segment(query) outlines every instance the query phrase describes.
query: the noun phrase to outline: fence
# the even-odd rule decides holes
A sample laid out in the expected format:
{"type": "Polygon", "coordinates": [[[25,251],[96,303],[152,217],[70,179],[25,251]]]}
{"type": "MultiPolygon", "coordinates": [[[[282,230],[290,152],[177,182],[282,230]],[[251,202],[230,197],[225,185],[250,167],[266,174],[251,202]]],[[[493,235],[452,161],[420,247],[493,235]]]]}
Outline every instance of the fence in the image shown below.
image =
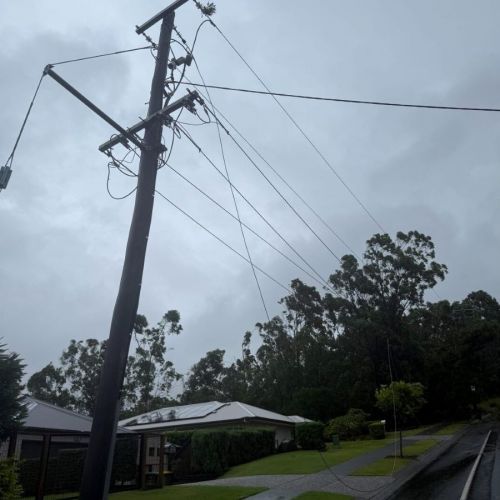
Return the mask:
{"type": "MultiPolygon", "coordinates": [[[[89,437],[88,433],[51,433],[23,431],[8,443],[9,454],[19,459],[19,477],[25,499],[46,500],[56,499],[65,500],[78,498],[89,437]]],[[[130,489],[162,487],[169,475],[164,436],[148,434],[125,433],[117,435],[110,484],[110,491],[118,491],[130,489]]]]}

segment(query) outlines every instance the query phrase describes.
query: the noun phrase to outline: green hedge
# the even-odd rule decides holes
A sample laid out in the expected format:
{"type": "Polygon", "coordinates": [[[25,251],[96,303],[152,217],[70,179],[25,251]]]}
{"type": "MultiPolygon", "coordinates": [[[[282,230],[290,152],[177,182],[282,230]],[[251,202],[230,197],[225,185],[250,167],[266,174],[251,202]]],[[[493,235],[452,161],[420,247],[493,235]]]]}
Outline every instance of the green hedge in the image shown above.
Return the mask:
{"type": "Polygon", "coordinates": [[[214,430],[207,429],[203,430],[167,432],[165,437],[168,442],[184,446],[184,450],[180,452],[173,464],[173,472],[178,476],[190,474],[200,474],[219,475],[230,467],[272,454],[274,451],[275,431],[267,429],[222,429],[214,430]]]}
{"type": "Polygon", "coordinates": [[[333,419],[328,423],[325,429],[325,437],[327,440],[331,440],[333,435],[338,435],[343,440],[353,440],[368,433],[368,415],[363,410],[357,409],[350,409],[346,415],[340,416],[333,419]]]}
{"type": "Polygon", "coordinates": [[[368,427],[369,433],[371,438],[376,439],[384,439],[385,437],[385,426],[383,423],[379,422],[373,422],[368,425],[368,427]]]}
{"type": "Polygon", "coordinates": [[[308,449],[321,450],[325,448],[325,445],[323,437],[324,429],[324,424],[317,422],[305,422],[296,425],[296,436],[297,444],[303,449],[308,449]]]}

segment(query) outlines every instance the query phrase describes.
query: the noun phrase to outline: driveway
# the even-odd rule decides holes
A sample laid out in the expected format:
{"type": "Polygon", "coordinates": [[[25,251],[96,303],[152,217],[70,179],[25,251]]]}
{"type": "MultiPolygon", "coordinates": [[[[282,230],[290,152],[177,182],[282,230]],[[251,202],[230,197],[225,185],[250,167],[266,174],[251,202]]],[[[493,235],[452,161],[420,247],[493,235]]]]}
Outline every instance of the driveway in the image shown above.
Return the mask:
{"type": "MultiPolygon", "coordinates": [[[[269,489],[252,497],[252,500],[286,500],[291,499],[306,491],[320,491],[341,493],[358,498],[370,498],[374,496],[397,479],[398,473],[393,476],[349,476],[349,474],[357,469],[394,453],[394,443],[359,456],[335,466],[314,474],[267,475],[236,477],[207,481],[199,484],[214,485],[223,485],[256,486],[265,487],[269,489]]],[[[450,436],[419,435],[404,438],[405,444],[429,438],[445,441],[450,436]]]]}

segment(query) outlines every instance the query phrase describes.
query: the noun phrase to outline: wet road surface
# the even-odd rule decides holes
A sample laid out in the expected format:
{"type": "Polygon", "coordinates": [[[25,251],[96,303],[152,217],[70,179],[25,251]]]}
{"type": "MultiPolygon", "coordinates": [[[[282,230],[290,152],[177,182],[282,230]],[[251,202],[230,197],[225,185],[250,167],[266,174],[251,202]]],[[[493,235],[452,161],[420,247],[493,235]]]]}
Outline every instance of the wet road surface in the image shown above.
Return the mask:
{"type": "Polygon", "coordinates": [[[492,432],[475,477],[469,498],[471,500],[500,500],[496,494],[495,481],[500,482],[500,478],[494,478],[495,462],[500,460],[499,445],[497,438],[500,427],[494,424],[481,424],[472,427],[446,452],[432,465],[408,483],[403,490],[400,490],[395,498],[403,500],[412,500],[423,499],[436,500],[459,499],[473,464],[490,428],[492,432]]]}

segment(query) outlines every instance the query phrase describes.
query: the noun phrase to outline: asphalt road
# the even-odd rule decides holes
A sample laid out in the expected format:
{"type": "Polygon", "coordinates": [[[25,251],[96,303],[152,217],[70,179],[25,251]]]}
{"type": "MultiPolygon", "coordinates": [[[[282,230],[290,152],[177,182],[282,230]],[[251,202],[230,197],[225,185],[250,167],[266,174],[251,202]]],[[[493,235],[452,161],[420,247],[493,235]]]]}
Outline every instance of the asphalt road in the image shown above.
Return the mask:
{"type": "Polygon", "coordinates": [[[497,436],[500,431],[500,426],[492,424],[481,424],[472,427],[445,453],[434,463],[408,483],[397,495],[398,500],[415,500],[419,499],[440,500],[458,500],[461,494],[474,461],[489,430],[492,429],[492,434],[478,469],[469,498],[471,500],[500,500],[498,496],[500,489],[497,484],[500,480],[498,472],[500,457],[500,440],[497,440],[497,436]]]}

